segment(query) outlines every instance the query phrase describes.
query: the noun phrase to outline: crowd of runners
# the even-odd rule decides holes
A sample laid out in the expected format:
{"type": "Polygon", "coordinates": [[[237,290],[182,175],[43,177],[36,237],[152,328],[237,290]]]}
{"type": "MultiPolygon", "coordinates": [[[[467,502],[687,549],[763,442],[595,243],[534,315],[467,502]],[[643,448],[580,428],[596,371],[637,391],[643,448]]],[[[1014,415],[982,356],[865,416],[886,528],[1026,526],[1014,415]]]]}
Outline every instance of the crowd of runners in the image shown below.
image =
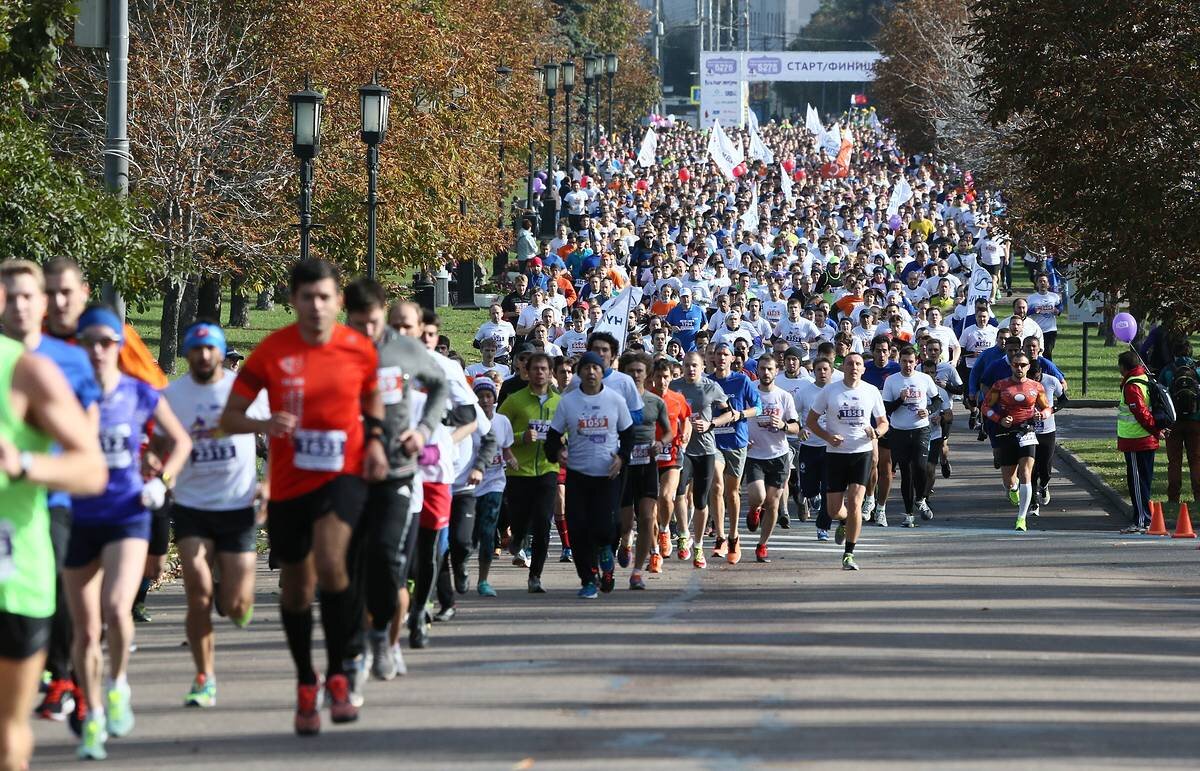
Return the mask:
{"type": "Polygon", "coordinates": [[[741,561],[771,562],[771,534],[811,521],[813,539],[841,544],[840,567],[853,571],[864,524],[916,526],[937,516],[936,478],[952,476],[952,426],[968,441],[989,439],[1017,532],[1049,501],[1055,411],[1068,386],[1051,359],[1062,300],[1051,254],[1013,248],[999,227],[1004,203],[953,167],[905,154],[867,113],[857,113],[830,127],[853,149],[844,166],[803,123],[771,123],[745,139],[768,146],[780,162],[756,162],[727,176],[708,160],[705,134],[682,125],[661,125],[653,164],[637,165],[639,137],[612,138],[546,180],[561,215],[544,239],[532,214],[519,225],[513,261],[496,267],[507,292],[471,340],[443,336],[436,313],[390,297],[372,280],[344,280],[330,263],[308,259],[293,266],[289,288],[296,322],[269,335],[242,361],[213,320],[194,323],[183,338],[188,373],[167,384],[135,331],[107,307],[92,304],[80,268],[68,259],[0,264],[5,300],[0,356],[0,464],[5,472],[0,527],[0,706],[5,763],[20,768],[32,751],[28,715],[66,722],[79,737],[79,758],[105,759],[108,738],[129,735],[135,721],[127,673],[134,630],[174,532],[187,599],[186,636],[196,672],[182,704],[203,709],[217,704],[213,611],[242,628],[251,623],[260,528],[279,577],[280,616],[297,677],[295,732],[318,734],[323,702],[334,724],[356,721],[367,679],[389,680],[406,671],[401,647],[426,648],[432,622],[453,619],[458,596],[497,597],[490,570],[500,557],[526,569],[528,593],[565,590],[542,582],[547,559],[573,563],[582,600],[613,591],[619,578],[635,591],[670,563],[702,570],[710,560],[741,561]],[[322,677],[311,655],[317,601],[327,658],[322,677]],[[1026,267],[1035,290],[1013,296],[1012,269],[1026,267]],[[631,286],[641,292],[614,325],[610,316],[631,286]],[[551,525],[562,548],[551,556],[551,525]]]}

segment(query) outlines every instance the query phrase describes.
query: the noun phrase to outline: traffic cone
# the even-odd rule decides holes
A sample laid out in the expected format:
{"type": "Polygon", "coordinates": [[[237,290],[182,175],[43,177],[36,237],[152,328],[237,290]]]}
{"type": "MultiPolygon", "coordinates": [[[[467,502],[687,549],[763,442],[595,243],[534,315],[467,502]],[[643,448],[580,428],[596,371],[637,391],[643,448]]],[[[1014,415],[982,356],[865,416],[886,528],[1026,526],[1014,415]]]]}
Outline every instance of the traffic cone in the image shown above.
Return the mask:
{"type": "Polygon", "coordinates": [[[1193,530],[1188,509],[1186,502],[1181,502],[1175,531],[1172,538],[1197,538],[1193,530]]]}
{"type": "Polygon", "coordinates": [[[1165,525],[1161,503],[1151,500],[1150,505],[1152,517],[1150,527],[1146,534],[1157,536],[1165,536],[1169,535],[1165,525]]]}

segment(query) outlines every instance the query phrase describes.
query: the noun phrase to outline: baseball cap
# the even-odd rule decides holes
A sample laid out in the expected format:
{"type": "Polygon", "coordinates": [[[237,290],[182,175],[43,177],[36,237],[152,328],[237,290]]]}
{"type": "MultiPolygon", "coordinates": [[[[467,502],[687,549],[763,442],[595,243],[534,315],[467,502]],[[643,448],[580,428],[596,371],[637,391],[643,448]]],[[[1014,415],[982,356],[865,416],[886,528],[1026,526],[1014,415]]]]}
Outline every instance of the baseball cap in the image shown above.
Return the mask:
{"type": "Polygon", "coordinates": [[[530,264],[535,267],[542,267],[542,260],[538,257],[534,257],[530,259],[530,264]]]}
{"type": "Polygon", "coordinates": [[[692,296],[692,292],[690,288],[684,286],[679,292],[679,297],[688,296],[692,296]]]}
{"type": "Polygon", "coordinates": [[[495,383],[491,378],[482,375],[475,378],[472,387],[473,391],[488,390],[494,394],[498,394],[498,389],[495,383]]]}
{"type": "Polygon", "coordinates": [[[728,351],[732,352],[732,347],[728,341],[722,340],[714,344],[714,351],[717,351],[723,348],[728,351]]]}
{"type": "Polygon", "coordinates": [[[238,361],[244,360],[245,356],[240,352],[236,349],[229,349],[224,357],[227,359],[232,359],[238,361]]]}

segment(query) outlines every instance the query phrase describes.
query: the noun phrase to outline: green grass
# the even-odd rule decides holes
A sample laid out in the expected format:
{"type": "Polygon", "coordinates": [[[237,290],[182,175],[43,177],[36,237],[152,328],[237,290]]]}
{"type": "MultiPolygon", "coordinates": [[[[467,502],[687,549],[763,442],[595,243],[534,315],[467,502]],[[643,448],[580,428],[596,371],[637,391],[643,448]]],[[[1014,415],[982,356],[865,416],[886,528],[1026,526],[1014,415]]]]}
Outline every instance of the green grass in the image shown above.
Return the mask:
{"type": "MultiPolygon", "coordinates": [[[[1116,450],[1115,439],[1062,440],[1061,445],[1072,452],[1091,470],[1100,476],[1103,481],[1123,497],[1127,497],[1127,485],[1123,453],[1116,450]]],[[[1179,505],[1167,502],[1167,457],[1165,447],[1161,447],[1156,457],[1155,473],[1152,488],[1152,499],[1163,502],[1164,517],[1173,528],[1179,505]]],[[[1190,496],[1189,467],[1185,456],[1183,460],[1181,498],[1186,501],[1190,496]]],[[[1200,523],[1196,518],[1195,502],[1188,501],[1194,527],[1200,523]]]]}
{"type": "Polygon", "coordinates": [[[1119,342],[1113,347],[1104,347],[1104,339],[1096,336],[1096,327],[1089,328],[1088,373],[1088,385],[1086,398],[1083,393],[1083,327],[1081,323],[1066,321],[1065,313],[1058,322],[1059,331],[1055,347],[1053,361],[1063,372],[1070,384],[1072,398],[1081,398],[1110,400],[1117,401],[1120,397],[1120,377],[1116,362],[1117,356],[1129,348],[1119,342]]]}

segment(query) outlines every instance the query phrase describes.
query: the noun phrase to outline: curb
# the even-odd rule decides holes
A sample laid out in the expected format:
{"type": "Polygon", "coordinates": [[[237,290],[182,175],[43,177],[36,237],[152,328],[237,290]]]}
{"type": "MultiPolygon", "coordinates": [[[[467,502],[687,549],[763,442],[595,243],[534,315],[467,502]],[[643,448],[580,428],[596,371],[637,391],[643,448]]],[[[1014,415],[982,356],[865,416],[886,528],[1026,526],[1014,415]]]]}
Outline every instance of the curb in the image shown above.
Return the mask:
{"type": "Polygon", "coordinates": [[[1129,522],[1134,521],[1134,514],[1131,504],[1106,483],[1101,477],[1088,468],[1086,464],[1071,452],[1060,445],[1056,445],[1055,449],[1056,457],[1061,463],[1083,479],[1092,490],[1105,504],[1105,508],[1110,515],[1118,516],[1129,522]]]}
{"type": "Polygon", "coordinates": [[[1074,408],[1116,408],[1119,403],[1115,400],[1083,399],[1070,398],[1066,404],[1062,405],[1062,409],[1067,410],[1074,408]]]}

